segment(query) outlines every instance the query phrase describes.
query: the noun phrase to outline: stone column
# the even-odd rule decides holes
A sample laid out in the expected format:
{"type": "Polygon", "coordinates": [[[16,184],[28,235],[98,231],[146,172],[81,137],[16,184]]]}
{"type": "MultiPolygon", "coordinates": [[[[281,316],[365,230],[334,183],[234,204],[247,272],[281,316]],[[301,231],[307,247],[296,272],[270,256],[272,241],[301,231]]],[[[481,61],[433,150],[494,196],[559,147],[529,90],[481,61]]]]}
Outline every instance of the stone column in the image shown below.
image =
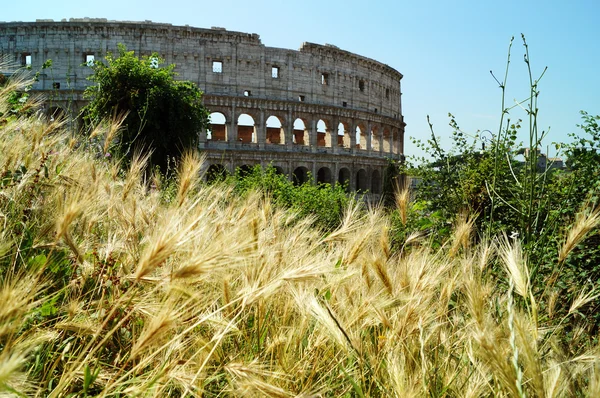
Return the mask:
{"type": "Polygon", "coordinates": [[[338,163],[337,161],[333,163],[331,180],[331,186],[334,187],[338,184],[339,162],[338,163]]]}
{"type": "Polygon", "coordinates": [[[368,122],[366,126],[367,130],[365,139],[366,139],[366,150],[368,155],[370,155],[372,151],[371,144],[372,146],[371,137],[372,126],[371,122],[368,122]]]}
{"type": "Polygon", "coordinates": [[[260,114],[258,126],[255,120],[255,131],[257,135],[257,140],[260,151],[264,149],[266,144],[266,123],[264,110],[260,109],[260,114]]]}
{"type": "Polygon", "coordinates": [[[354,119],[352,119],[350,126],[350,136],[349,134],[350,139],[351,153],[354,154],[357,152],[356,145],[357,144],[356,137],[356,127],[357,129],[356,123],[354,119]]]}
{"type": "Polygon", "coordinates": [[[228,129],[226,139],[229,143],[231,145],[236,146],[238,141],[237,126],[237,117],[235,104],[232,104],[231,115],[230,126],[228,129]]]}
{"type": "Polygon", "coordinates": [[[202,149],[206,147],[207,137],[207,132],[205,128],[201,128],[201,129],[198,135],[199,135],[199,139],[198,146],[201,150],[202,149]]]}
{"type": "MultiPolygon", "coordinates": [[[[285,146],[287,151],[289,151],[293,150],[293,146],[294,122],[291,109],[288,111],[287,122],[287,129],[285,132],[285,146]]],[[[283,129],[283,124],[282,127],[283,129]]]]}
{"type": "Polygon", "coordinates": [[[400,130],[399,131],[399,155],[404,156],[404,130],[402,129],[400,130]]]}
{"type": "Polygon", "coordinates": [[[334,117],[331,120],[332,127],[330,127],[331,147],[331,152],[334,153],[339,153],[338,144],[338,133],[339,119],[334,117]]]}
{"type": "Polygon", "coordinates": [[[317,120],[313,119],[312,118],[309,122],[310,126],[306,126],[309,130],[309,137],[311,152],[314,152],[313,153],[317,151],[317,120]]]}

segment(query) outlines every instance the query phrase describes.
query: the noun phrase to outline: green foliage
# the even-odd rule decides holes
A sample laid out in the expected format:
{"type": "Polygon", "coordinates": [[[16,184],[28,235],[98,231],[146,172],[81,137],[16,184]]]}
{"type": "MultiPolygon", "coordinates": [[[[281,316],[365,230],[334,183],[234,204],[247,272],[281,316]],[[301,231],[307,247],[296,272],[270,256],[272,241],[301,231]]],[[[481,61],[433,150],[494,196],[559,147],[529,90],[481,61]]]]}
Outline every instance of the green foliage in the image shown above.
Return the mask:
{"type": "Polygon", "coordinates": [[[160,67],[162,60],[155,54],[139,58],[120,44],[118,56],[110,54],[106,57],[107,63],[95,62],[92,66],[94,73],[89,79],[96,84],[87,88],[83,96],[91,102],[85,107],[84,116],[88,123],[94,124],[117,115],[126,115],[120,139],[120,153],[130,159],[137,148],[152,151],[151,163],[165,169],[168,157],[177,157],[187,149],[197,147],[199,130],[208,127],[208,112],[202,103],[202,93],[192,82],[175,80],[174,65],[160,67]]]}
{"type": "MultiPolygon", "coordinates": [[[[597,227],[588,233],[586,238],[575,248],[560,266],[556,266],[556,252],[548,247],[557,247],[564,243],[560,236],[568,231],[579,213],[584,214],[599,206],[600,172],[598,166],[600,159],[600,127],[598,123],[600,116],[593,116],[581,110],[583,122],[578,127],[586,134],[582,135],[575,133],[570,134],[572,142],[564,145],[564,153],[567,158],[567,171],[552,174],[547,195],[553,202],[548,219],[554,224],[554,228],[548,236],[546,247],[542,245],[538,248],[541,273],[551,275],[551,282],[556,278],[555,287],[557,294],[571,301],[576,295],[575,288],[585,286],[592,291],[600,291],[600,238],[597,227]]],[[[597,310],[599,300],[595,300],[579,311],[579,316],[590,320],[596,330],[600,325],[600,315],[597,310]]]]}
{"type": "Polygon", "coordinates": [[[453,116],[450,114],[450,125],[453,129],[452,138],[452,149],[447,151],[440,147],[433,131],[433,126],[430,122],[432,137],[427,141],[414,140],[415,144],[427,153],[433,161],[421,164],[411,169],[412,174],[420,180],[416,196],[430,212],[436,212],[448,222],[453,222],[457,214],[464,213],[478,215],[478,227],[489,221],[494,226],[493,230],[497,232],[500,225],[507,227],[518,221],[508,208],[511,204],[504,201],[493,202],[494,195],[504,198],[514,198],[517,194],[512,188],[514,184],[514,172],[520,168],[514,158],[514,154],[510,149],[515,146],[516,130],[520,127],[518,123],[509,125],[503,132],[500,140],[494,140],[486,147],[476,149],[480,138],[479,134],[469,137],[460,129],[453,116]],[[493,218],[494,207],[496,211],[495,220],[493,218]]]}
{"type": "MultiPolygon", "coordinates": [[[[20,68],[11,78],[6,77],[0,70],[0,90],[5,89],[9,90],[6,100],[7,106],[4,111],[0,110],[0,124],[9,117],[13,117],[32,116],[38,109],[40,102],[31,96],[30,93],[34,82],[38,81],[40,73],[38,70],[26,83],[22,83],[23,77],[22,73],[24,70],[27,74],[31,67],[20,68]]],[[[41,71],[52,67],[52,60],[48,59],[42,64],[41,71]]]]}
{"type": "Polygon", "coordinates": [[[272,198],[275,204],[290,209],[297,214],[299,218],[314,217],[316,225],[324,229],[329,230],[339,226],[344,211],[352,198],[347,195],[345,187],[339,184],[333,187],[329,184],[314,184],[311,177],[301,186],[296,186],[283,175],[278,173],[274,167],[270,166],[265,169],[258,165],[248,171],[238,169],[235,175],[230,177],[226,180],[235,186],[235,190],[242,195],[246,195],[251,192],[260,191],[272,198]]]}
{"type": "Polygon", "coordinates": [[[394,202],[394,198],[395,194],[402,185],[402,182],[406,176],[402,174],[404,167],[403,163],[389,159],[388,160],[388,165],[384,173],[383,189],[382,192],[383,196],[382,200],[385,206],[388,207],[392,206],[394,202]]]}
{"type": "Polygon", "coordinates": [[[576,203],[581,203],[584,199],[589,199],[595,204],[599,203],[598,196],[600,189],[600,169],[598,165],[600,161],[600,115],[595,116],[589,115],[586,111],[581,111],[583,122],[579,126],[587,135],[583,137],[573,133],[570,136],[573,142],[565,146],[566,163],[571,172],[565,180],[563,185],[576,188],[568,190],[574,197],[569,199],[576,203]]]}
{"type": "MultiPolygon", "coordinates": [[[[397,216],[394,220],[396,239],[401,241],[412,231],[428,232],[434,245],[442,245],[448,237],[449,227],[461,212],[477,216],[475,224],[478,239],[504,234],[521,238],[530,267],[534,291],[545,293],[540,306],[552,305],[554,313],[565,317],[569,310],[567,303],[574,301],[577,287],[588,286],[593,291],[600,290],[600,256],[599,241],[593,230],[587,235],[562,263],[557,258],[567,232],[572,229],[578,213],[585,213],[598,206],[600,146],[600,116],[592,116],[584,111],[581,128],[588,135],[584,138],[572,133],[573,143],[562,146],[567,157],[568,170],[553,170],[548,166],[540,168],[538,156],[545,133],[538,131],[538,84],[545,71],[536,80],[532,76],[528,47],[523,37],[525,53],[524,57],[530,84],[529,97],[519,103],[525,109],[528,141],[525,145],[533,150],[515,150],[521,146],[515,141],[523,120],[511,122],[511,111],[514,107],[505,107],[504,102],[510,51],[504,81],[497,81],[502,91],[502,111],[499,130],[490,140],[482,140],[479,132],[471,136],[462,131],[452,115],[450,122],[452,129],[452,149],[443,150],[430,123],[431,138],[424,142],[415,139],[416,146],[425,151],[432,160],[420,164],[410,171],[420,180],[415,203],[409,207],[405,226],[397,216]],[[557,303],[549,297],[561,297],[565,299],[557,303]],[[518,161],[518,155],[524,155],[524,161],[518,161]]],[[[593,310],[600,302],[594,299],[590,305],[580,309],[581,313],[593,318],[595,327],[600,326],[600,318],[593,310]]]]}

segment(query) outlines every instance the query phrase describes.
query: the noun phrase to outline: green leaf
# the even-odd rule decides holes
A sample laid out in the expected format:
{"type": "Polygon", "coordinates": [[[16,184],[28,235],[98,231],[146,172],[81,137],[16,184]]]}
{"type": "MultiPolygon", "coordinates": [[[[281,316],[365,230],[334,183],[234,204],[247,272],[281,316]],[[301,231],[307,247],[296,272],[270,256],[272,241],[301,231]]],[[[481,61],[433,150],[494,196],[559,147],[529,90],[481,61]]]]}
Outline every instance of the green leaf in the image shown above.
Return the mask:
{"type": "Polygon", "coordinates": [[[47,258],[45,254],[40,254],[34,257],[33,257],[28,260],[28,267],[32,268],[33,271],[36,271],[43,267],[47,262],[47,258]]]}

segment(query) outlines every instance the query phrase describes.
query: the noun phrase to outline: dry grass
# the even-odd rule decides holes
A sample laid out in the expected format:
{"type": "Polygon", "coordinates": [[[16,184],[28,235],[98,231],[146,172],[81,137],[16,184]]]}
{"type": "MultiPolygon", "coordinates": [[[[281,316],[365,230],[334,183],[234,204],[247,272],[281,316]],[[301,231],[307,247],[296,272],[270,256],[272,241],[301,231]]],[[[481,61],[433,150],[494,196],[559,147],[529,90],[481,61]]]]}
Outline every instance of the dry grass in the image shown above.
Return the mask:
{"type": "MultiPolygon", "coordinates": [[[[0,311],[0,394],[56,397],[79,396],[264,396],[279,397],[360,396],[562,396],[598,392],[597,348],[573,354],[554,343],[561,332],[543,333],[530,285],[527,264],[516,241],[472,243],[472,220],[463,216],[450,243],[434,252],[424,239],[399,255],[389,247],[389,220],[381,209],[362,210],[353,203],[339,229],[327,235],[312,227],[309,219],[299,221],[258,194],[242,199],[225,186],[208,187],[199,181],[200,158],[189,154],[182,163],[172,198],[143,179],[144,157],[137,158],[122,178],[114,161],[94,154],[86,141],[75,144],[59,125],[31,117],[7,120],[0,127],[0,175],[6,176],[24,166],[26,171],[0,187],[1,258],[2,268],[0,292],[4,305],[0,311]],[[518,297],[499,288],[490,269],[495,260],[503,263],[518,297]]],[[[101,143],[113,138],[117,126],[96,132],[101,143]]],[[[575,309],[593,296],[583,292],[573,304],[575,309]]],[[[397,205],[402,210],[408,199],[399,194],[397,205]]]]}

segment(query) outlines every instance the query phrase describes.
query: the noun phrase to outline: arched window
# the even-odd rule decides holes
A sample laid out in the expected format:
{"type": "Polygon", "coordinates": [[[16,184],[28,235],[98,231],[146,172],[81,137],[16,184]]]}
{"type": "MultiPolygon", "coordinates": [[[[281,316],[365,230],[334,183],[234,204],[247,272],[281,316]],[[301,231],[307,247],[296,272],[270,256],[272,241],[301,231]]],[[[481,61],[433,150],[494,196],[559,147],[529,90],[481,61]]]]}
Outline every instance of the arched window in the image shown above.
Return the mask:
{"type": "Polygon", "coordinates": [[[357,172],[356,177],[356,190],[362,192],[366,192],[368,189],[367,173],[364,169],[361,169],[357,172]]]}
{"type": "Polygon", "coordinates": [[[317,146],[322,147],[331,147],[331,132],[324,120],[319,120],[317,123],[317,146]]]}
{"type": "Polygon", "coordinates": [[[246,143],[257,143],[257,137],[254,119],[250,115],[246,114],[241,114],[238,118],[237,134],[237,138],[239,142],[246,143]]]}
{"type": "Polygon", "coordinates": [[[318,170],[317,175],[317,183],[326,184],[331,184],[332,182],[332,175],[331,170],[327,167],[322,167],[318,170]]]}
{"type": "Polygon", "coordinates": [[[305,167],[300,166],[295,169],[293,173],[293,184],[296,185],[301,185],[309,181],[309,173],[307,168],[305,167]]]}
{"type": "Polygon", "coordinates": [[[349,169],[344,167],[339,170],[337,183],[344,186],[347,193],[350,191],[350,185],[351,173],[349,169]]]}
{"type": "Polygon", "coordinates": [[[306,127],[306,123],[302,119],[298,118],[294,121],[293,142],[296,145],[303,145],[307,146],[311,144],[310,143],[309,132],[306,127]]]}
{"type": "Polygon", "coordinates": [[[227,135],[226,118],[222,113],[214,112],[209,115],[210,129],[207,133],[207,140],[218,141],[227,141],[227,135]]]}
{"type": "Polygon", "coordinates": [[[278,117],[274,116],[270,116],[266,122],[266,143],[271,144],[285,144],[285,136],[281,121],[278,117]]]}

